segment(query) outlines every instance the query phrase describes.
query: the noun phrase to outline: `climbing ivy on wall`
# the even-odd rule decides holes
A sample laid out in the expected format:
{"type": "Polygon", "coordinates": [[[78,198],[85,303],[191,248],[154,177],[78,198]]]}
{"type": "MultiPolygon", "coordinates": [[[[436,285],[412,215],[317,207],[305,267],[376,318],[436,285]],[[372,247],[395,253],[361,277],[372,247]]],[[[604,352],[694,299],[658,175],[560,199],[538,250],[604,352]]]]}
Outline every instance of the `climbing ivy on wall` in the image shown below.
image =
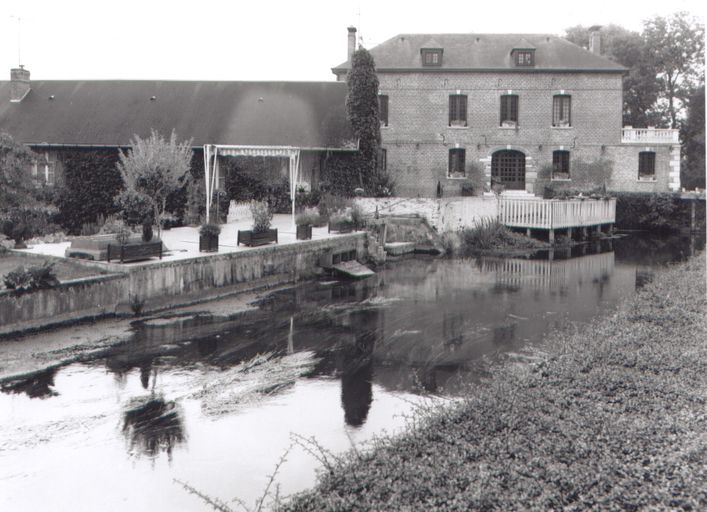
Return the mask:
{"type": "Polygon", "coordinates": [[[114,202],[114,197],[123,187],[122,179],[116,167],[118,159],[118,149],[101,149],[88,148],[80,149],[62,150],[57,157],[62,161],[64,169],[64,179],[62,188],[57,191],[56,202],[59,209],[58,221],[70,234],[79,234],[83,224],[95,222],[99,215],[106,216],[117,212],[117,208],[114,202]]]}

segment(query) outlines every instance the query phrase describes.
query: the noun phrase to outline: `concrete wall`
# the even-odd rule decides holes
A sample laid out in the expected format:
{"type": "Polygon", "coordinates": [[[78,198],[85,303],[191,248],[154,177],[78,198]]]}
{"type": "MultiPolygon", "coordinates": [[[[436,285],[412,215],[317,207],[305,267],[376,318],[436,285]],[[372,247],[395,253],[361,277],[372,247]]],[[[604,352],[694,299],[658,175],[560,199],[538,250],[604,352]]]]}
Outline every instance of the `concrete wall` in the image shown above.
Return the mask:
{"type": "Polygon", "coordinates": [[[479,197],[457,197],[436,199],[430,198],[360,198],[356,200],[366,213],[374,215],[377,207],[379,215],[417,215],[427,219],[427,222],[439,232],[452,231],[465,227],[473,227],[484,217],[496,218],[498,214],[498,202],[495,196],[489,195],[479,197]]]}
{"type": "Polygon", "coordinates": [[[367,253],[365,233],[355,233],[324,240],[315,240],[286,245],[255,248],[245,251],[190,259],[130,266],[108,264],[102,266],[113,273],[109,275],[69,281],[54,288],[19,294],[6,290],[0,291],[0,335],[84,319],[131,312],[131,302],[143,303],[144,312],[189,304],[257,288],[291,283],[314,275],[318,269],[319,256],[331,250],[338,251],[356,250],[358,259],[366,259],[367,253]]]}
{"type": "Polygon", "coordinates": [[[463,186],[472,185],[475,194],[481,194],[490,180],[492,154],[498,150],[515,149],[526,155],[526,190],[531,193],[543,193],[535,185],[538,172],[552,164],[552,153],[556,150],[569,150],[572,160],[592,160],[609,157],[613,162],[614,175],[610,178],[609,188],[622,191],[667,190],[670,172],[675,170],[668,157],[670,145],[653,146],[656,153],[656,181],[649,184],[637,180],[638,154],[644,147],[621,144],[622,80],[620,73],[392,73],[379,72],[380,93],[389,96],[388,126],[381,128],[383,146],[387,151],[387,168],[396,184],[395,191],[398,196],[435,197],[439,182],[445,196],[459,196],[463,186]],[[467,94],[467,127],[450,127],[448,121],[449,99],[450,94],[467,94]],[[571,95],[571,127],[552,127],[553,96],[557,94],[571,95]],[[518,95],[518,125],[514,128],[500,127],[500,96],[509,93],[518,95]],[[448,177],[449,150],[457,147],[466,149],[467,175],[464,179],[448,177]]]}

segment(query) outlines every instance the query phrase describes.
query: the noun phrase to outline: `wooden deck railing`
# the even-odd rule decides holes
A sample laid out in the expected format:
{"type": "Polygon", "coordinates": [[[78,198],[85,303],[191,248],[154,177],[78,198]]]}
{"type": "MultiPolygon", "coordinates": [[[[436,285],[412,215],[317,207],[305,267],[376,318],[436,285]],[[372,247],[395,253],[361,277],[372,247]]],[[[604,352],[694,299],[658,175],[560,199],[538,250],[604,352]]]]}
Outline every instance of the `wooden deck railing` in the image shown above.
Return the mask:
{"type": "Polygon", "coordinates": [[[572,199],[566,200],[546,199],[514,199],[502,197],[499,202],[499,219],[502,224],[511,227],[550,230],[611,224],[615,223],[616,199],[572,199]]]}
{"type": "Polygon", "coordinates": [[[654,143],[666,143],[675,144],[679,143],[679,130],[675,129],[638,128],[622,128],[622,143],[639,143],[643,144],[654,143]]]}

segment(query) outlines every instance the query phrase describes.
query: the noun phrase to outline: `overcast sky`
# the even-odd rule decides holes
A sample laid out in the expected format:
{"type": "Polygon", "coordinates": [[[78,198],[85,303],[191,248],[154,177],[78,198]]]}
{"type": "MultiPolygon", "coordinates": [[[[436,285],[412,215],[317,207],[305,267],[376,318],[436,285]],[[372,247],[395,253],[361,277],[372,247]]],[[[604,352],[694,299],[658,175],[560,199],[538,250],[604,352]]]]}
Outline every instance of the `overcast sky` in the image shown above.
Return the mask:
{"type": "Polygon", "coordinates": [[[695,0],[585,0],[581,1],[477,0],[454,1],[314,0],[186,1],[122,0],[4,0],[0,9],[0,69],[2,79],[9,79],[9,69],[18,65],[18,26],[21,30],[21,61],[35,79],[309,80],[334,80],[330,68],[346,60],[346,26],[357,26],[364,46],[370,48],[400,33],[546,33],[562,35],[569,26],[615,23],[634,30],[640,30],[644,19],[657,15],[665,16],[679,10],[688,11],[704,20],[703,2],[695,0]]]}

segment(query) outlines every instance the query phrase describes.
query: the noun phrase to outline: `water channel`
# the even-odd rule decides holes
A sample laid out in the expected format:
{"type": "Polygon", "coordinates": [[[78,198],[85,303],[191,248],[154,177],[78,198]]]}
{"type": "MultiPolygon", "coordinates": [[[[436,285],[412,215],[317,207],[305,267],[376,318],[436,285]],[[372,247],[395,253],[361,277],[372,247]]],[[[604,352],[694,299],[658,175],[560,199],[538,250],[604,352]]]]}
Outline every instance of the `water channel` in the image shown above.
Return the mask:
{"type": "Polygon", "coordinates": [[[275,293],[257,309],[236,320],[215,323],[207,314],[158,318],[136,323],[132,339],[111,349],[109,355],[40,372],[27,379],[3,384],[0,396],[0,511],[45,510],[212,510],[201,499],[187,492],[180,481],[238,508],[231,498],[238,497],[250,505],[260,496],[281,455],[288,454],[276,477],[283,496],[313,486],[320,463],[306,448],[317,450],[312,442],[336,454],[365,443],[377,434],[399,432],[419,403],[463,395],[467,384],[485,375],[489,364],[502,360],[521,360],[529,345],[540,346],[548,332],[569,322],[583,322],[615,310],[618,304],[646,283],[658,266],[684,258],[696,249],[694,240],[676,238],[658,240],[632,236],[524,258],[431,259],[418,258],[392,263],[374,277],[362,282],[320,280],[275,293]]]}

